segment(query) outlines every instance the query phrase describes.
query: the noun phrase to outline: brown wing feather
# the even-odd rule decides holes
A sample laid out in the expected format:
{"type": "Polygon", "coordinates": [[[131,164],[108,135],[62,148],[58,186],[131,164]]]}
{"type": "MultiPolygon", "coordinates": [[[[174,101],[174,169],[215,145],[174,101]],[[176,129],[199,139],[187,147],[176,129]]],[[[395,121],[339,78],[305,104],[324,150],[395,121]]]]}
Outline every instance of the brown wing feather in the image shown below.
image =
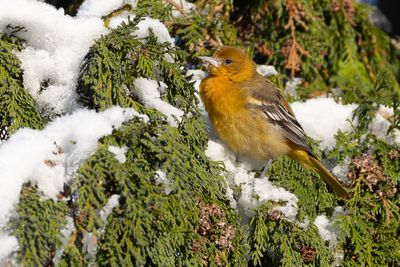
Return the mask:
{"type": "Polygon", "coordinates": [[[293,111],[287,101],[284,99],[279,90],[273,83],[261,76],[257,76],[256,82],[252,81],[247,84],[243,84],[243,88],[248,88],[248,95],[250,98],[249,108],[254,110],[266,119],[272,124],[279,127],[286,138],[290,141],[299,146],[315,157],[314,154],[308,145],[306,136],[303,129],[295,117],[293,111]]]}

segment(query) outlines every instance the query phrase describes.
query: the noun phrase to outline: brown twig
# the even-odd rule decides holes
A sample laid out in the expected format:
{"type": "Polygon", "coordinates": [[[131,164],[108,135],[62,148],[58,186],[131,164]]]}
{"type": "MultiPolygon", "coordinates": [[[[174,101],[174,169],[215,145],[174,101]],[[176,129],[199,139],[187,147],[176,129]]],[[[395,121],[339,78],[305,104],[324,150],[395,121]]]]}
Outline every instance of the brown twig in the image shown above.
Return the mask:
{"type": "Polygon", "coordinates": [[[183,6],[177,3],[173,0],[165,0],[166,2],[172,6],[184,16],[185,16],[186,18],[187,14],[183,8],[183,6]]]}
{"type": "Polygon", "coordinates": [[[303,55],[310,56],[310,53],[306,50],[297,42],[296,35],[296,27],[295,23],[297,23],[303,27],[307,31],[308,27],[302,19],[305,15],[305,13],[299,3],[298,3],[293,0],[287,0],[286,6],[288,13],[289,19],[287,23],[284,28],[286,29],[290,29],[291,35],[291,39],[288,40],[285,45],[281,50],[282,53],[287,56],[286,65],[285,63],[285,68],[290,70],[292,76],[299,71],[302,62],[301,57],[303,55]]]}
{"type": "Polygon", "coordinates": [[[386,225],[390,225],[391,219],[392,214],[389,207],[390,206],[389,204],[389,200],[385,199],[381,200],[383,201],[383,206],[385,210],[385,217],[386,225]]]}
{"type": "Polygon", "coordinates": [[[331,4],[333,12],[339,12],[337,11],[343,10],[343,12],[346,18],[352,26],[355,26],[356,24],[354,21],[355,9],[353,5],[352,0],[332,0],[331,4]]]}
{"type": "Polygon", "coordinates": [[[125,11],[132,9],[132,6],[129,4],[125,4],[124,6],[115,10],[103,17],[102,16],[104,26],[107,28],[109,27],[109,25],[111,18],[112,18],[119,15],[125,11]]]}

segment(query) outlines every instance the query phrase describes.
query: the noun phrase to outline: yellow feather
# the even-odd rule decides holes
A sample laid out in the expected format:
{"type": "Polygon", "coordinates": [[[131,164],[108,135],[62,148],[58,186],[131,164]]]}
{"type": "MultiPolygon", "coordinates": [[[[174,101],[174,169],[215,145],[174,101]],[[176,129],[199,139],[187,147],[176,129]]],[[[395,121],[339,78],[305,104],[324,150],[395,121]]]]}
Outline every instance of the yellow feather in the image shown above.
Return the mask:
{"type": "MultiPolygon", "coordinates": [[[[233,48],[223,48],[215,53],[214,58],[209,62],[213,64],[209,69],[209,76],[202,81],[200,87],[200,95],[214,130],[225,143],[237,154],[259,161],[264,161],[285,154],[298,161],[306,167],[317,171],[328,185],[329,185],[342,197],[349,199],[349,195],[340,183],[312,154],[306,143],[305,136],[300,127],[293,124],[294,115],[289,105],[282,97],[272,83],[263,83],[263,78],[256,74],[255,63],[240,50],[233,48]],[[292,116],[284,122],[295,128],[297,132],[291,131],[292,136],[288,135],[289,127],[285,127],[275,126],[279,123],[277,120],[272,123],[259,112],[249,108],[249,104],[260,106],[271,99],[275,102],[265,104],[273,106],[280,101],[278,108],[283,106],[292,116]],[[258,89],[259,98],[252,97],[250,92],[254,93],[254,89],[258,89]],[[261,88],[266,84],[266,88],[261,88]],[[292,142],[297,142],[300,146],[292,142]]],[[[284,113],[275,114],[275,119],[286,118],[284,113]]]]}

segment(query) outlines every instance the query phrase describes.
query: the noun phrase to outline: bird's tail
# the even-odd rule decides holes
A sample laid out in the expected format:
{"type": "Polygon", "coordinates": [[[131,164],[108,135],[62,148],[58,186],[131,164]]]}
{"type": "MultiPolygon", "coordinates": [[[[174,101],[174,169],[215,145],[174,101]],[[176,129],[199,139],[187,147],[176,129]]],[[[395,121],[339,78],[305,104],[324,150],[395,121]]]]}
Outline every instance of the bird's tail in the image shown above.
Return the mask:
{"type": "Polygon", "coordinates": [[[327,170],[322,164],[319,160],[311,156],[309,156],[310,161],[313,163],[313,169],[314,167],[323,179],[340,197],[348,199],[351,198],[349,194],[339,181],[338,182],[337,178],[332,175],[332,173],[327,170]]]}
{"type": "Polygon", "coordinates": [[[289,154],[290,157],[296,160],[306,167],[314,170],[319,173],[325,182],[342,198],[349,199],[350,195],[343,186],[331,172],[328,171],[319,160],[305,151],[301,151],[297,150],[289,154]]]}

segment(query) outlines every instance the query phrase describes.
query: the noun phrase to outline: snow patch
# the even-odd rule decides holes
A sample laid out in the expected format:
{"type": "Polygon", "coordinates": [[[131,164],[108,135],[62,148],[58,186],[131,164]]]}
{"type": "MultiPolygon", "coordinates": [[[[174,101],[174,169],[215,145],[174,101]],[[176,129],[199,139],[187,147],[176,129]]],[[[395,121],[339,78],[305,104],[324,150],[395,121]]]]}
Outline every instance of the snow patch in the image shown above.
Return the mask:
{"type": "Polygon", "coordinates": [[[73,218],[69,216],[67,216],[66,219],[67,223],[66,224],[61,230],[61,244],[60,248],[56,251],[54,259],[55,265],[58,266],[58,262],[61,258],[65,249],[70,241],[71,235],[76,229],[75,227],[73,218]]]}
{"type": "Polygon", "coordinates": [[[338,242],[338,229],[334,226],[337,216],[341,215],[345,215],[346,213],[341,206],[334,207],[334,211],[331,218],[330,219],[326,216],[324,215],[320,215],[316,217],[313,223],[318,229],[320,235],[323,240],[328,241],[329,241],[329,245],[331,248],[336,247],[336,246],[338,242]]]}
{"type": "Polygon", "coordinates": [[[352,113],[356,107],[356,104],[345,105],[337,103],[332,98],[319,98],[315,99],[311,99],[304,102],[295,102],[291,104],[293,110],[299,123],[301,124],[307,135],[320,142],[320,149],[332,149],[336,144],[334,137],[338,130],[345,131],[351,131],[353,130],[350,122],[352,118],[352,113]]]}
{"type": "Polygon", "coordinates": [[[338,179],[340,181],[345,184],[350,185],[352,182],[347,178],[349,171],[349,166],[351,162],[351,159],[348,157],[346,157],[341,164],[335,166],[331,171],[338,179]]]}
{"type": "Polygon", "coordinates": [[[237,163],[235,155],[223,144],[219,141],[209,140],[207,148],[205,152],[210,159],[216,161],[223,161],[227,172],[225,175],[229,188],[229,192],[234,191],[235,188],[239,188],[239,193],[237,203],[232,200],[234,200],[233,196],[229,197],[231,201],[231,206],[235,207],[237,206],[244,220],[248,220],[253,214],[253,209],[269,200],[283,203],[276,208],[282,212],[283,218],[290,221],[294,220],[298,212],[297,203],[298,199],[295,195],[283,188],[275,186],[269,181],[267,177],[257,178],[255,176],[255,172],[252,172],[254,165],[248,162],[237,163]]]}
{"type": "Polygon", "coordinates": [[[160,85],[156,81],[144,78],[137,78],[134,83],[135,87],[132,90],[133,92],[146,107],[153,108],[159,111],[167,116],[167,120],[170,125],[176,127],[178,126],[178,122],[180,122],[184,113],[183,111],[162,100],[160,92],[160,85]]]}
{"type": "Polygon", "coordinates": [[[303,79],[298,77],[294,77],[286,83],[284,90],[285,94],[289,95],[290,96],[295,97],[297,96],[297,92],[296,91],[298,86],[302,84],[303,80],[303,79]]]}
{"type": "MultiPolygon", "coordinates": [[[[122,123],[136,116],[144,117],[132,109],[125,109],[118,107],[114,107],[99,113],[87,110],[80,110],[72,114],[61,117],[50,123],[42,130],[35,130],[27,128],[20,129],[7,140],[0,145],[0,194],[2,198],[2,205],[0,205],[0,226],[5,226],[15,205],[19,200],[19,195],[23,184],[29,181],[37,184],[40,191],[42,191],[45,197],[56,199],[58,193],[62,191],[64,183],[70,179],[84,161],[96,151],[98,138],[111,134],[114,128],[120,127],[122,123]]],[[[4,244],[0,240],[0,248],[4,244]]],[[[11,239],[2,239],[8,242],[11,239]]]]}
{"type": "Polygon", "coordinates": [[[93,16],[100,17],[105,16],[118,9],[119,8],[123,7],[125,5],[129,5],[133,8],[137,6],[137,1],[135,0],[85,0],[79,8],[78,13],[77,11],[77,16],[93,16]]]}
{"type": "Polygon", "coordinates": [[[25,28],[15,34],[26,41],[26,47],[17,55],[21,61],[21,66],[24,71],[23,76],[24,86],[37,101],[39,105],[51,115],[74,111],[79,106],[76,102],[75,84],[79,73],[80,63],[96,39],[106,32],[100,17],[72,17],[65,15],[63,10],[41,2],[25,0],[2,0],[0,4],[0,32],[8,32],[7,25],[20,26],[25,28]],[[49,87],[42,89],[43,81],[47,81],[49,87]]]}
{"type": "Polygon", "coordinates": [[[174,44],[174,40],[170,35],[165,25],[158,20],[152,18],[146,17],[145,19],[139,22],[137,26],[139,28],[135,31],[134,35],[140,38],[145,38],[149,36],[149,32],[150,30],[154,33],[157,38],[157,41],[160,43],[169,42],[167,43],[174,44]]]}
{"type": "Polygon", "coordinates": [[[330,244],[336,244],[337,242],[337,235],[333,229],[332,228],[332,222],[324,215],[320,215],[315,218],[314,224],[318,229],[320,235],[323,240],[328,241],[329,241],[330,244]]]}
{"type": "Polygon", "coordinates": [[[108,150],[114,154],[116,159],[121,163],[124,163],[126,160],[126,153],[128,150],[128,148],[126,146],[122,147],[111,146],[111,144],[108,148],[108,150]]]}
{"type": "Polygon", "coordinates": [[[192,75],[191,81],[200,81],[205,78],[207,77],[207,73],[204,71],[196,69],[192,70],[187,70],[187,72],[188,76],[192,75]]]}
{"type": "Polygon", "coordinates": [[[168,179],[166,173],[160,170],[157,170],[156,173],[155,178],[154,176],[156,185],[164,185],[164,192],[167,196],[168,195],[172,192],[172,187],[171,183],[168,179]]]}
{"type": "Polygon", "coordinates": [[[261,75],[267,77],[277,75],[278,73],[274,66],[270,65],[259,65],[256,67],[256,71],[261,75]]]}
{"type": "Polygon", "coordinates": [[[0,264],[2,265],[11,254],[19,249],[18,241],[16,237],[8,235],[8,234],[0,232],[0,264]]]}
{"type": "Polygon", "coordinates": [[[199,101],[198,106],[202,114],[207,117],[207,115],[200,97],[200,86],[201,80],[207,77],[207,73],[205,71],[199,70],[187,70],[187,73],[189,76],[192,75],[191,80],[191,82],[194,82],[195,95],[196,97],[199,101]]]}
{"type": "Polygon", "coordinates": [[[103,223],[105,224],[107,220],[112,211],[115,207],[119,206],[119,203],[120,195],[116,194],[113,194],[108,200],[106,204],[100,212],[100,217],[103,223]]]}
{"type": "MultiPolygon", "coordinates": [[[[149,36],[151,31],[152,31],[160,44],[166,42],[172,45],[174,44],[174,39],[170,35],[165,25],[161,22],[159,20],[148,17],[147,16],[137,24],[137,30],[132,34],[140,38],[145,38],[149,36]]],[[[127,11],[121,13],[121,14],[110,19],[109,27],[113,29],[117,27],[122,23],[127,23],[131,20],[137,16],[127,11]]]]}
{"type": "Polygon", "coordinates": [[[88,255],[90,260],[94,260],[96,258],[97,244],[97,236],[91,232],[85,232],[83,235],[82,243],[84,251],[86,251],[87,255],[88,255]]]}
{"type": "Polygon", "coordinates": [[[373,134],[374,134],[379,138],[390,144],[396,144],[394,143],[400,144],[400,132],[397,128],[393,132],[393,134],[389,135],[387,133],[391,124],[388,119],[394,114],[393,109],[394,108],[389,108],[384,106],[380,106],[378,111],[372,122],[369,127],[369,128],[373,134]]]}
{"type": "Polygon", "coordinates": [[[115,29],[116,28],[124,22],[124,23],[128,23],[128,21],[132,20],[137,16],[128,11],[125,11],[123,12],[117,16],[112,17],[109,22],[109,26],[111,29],[115,29]]]}
{"type": "Polygon", "coordinates": [[[180,10],[182,10],[187,14],[195,10],[196,10],[196,5],[192,3],[188,2],[184,0],[173,0],[180,9],[179,11],[175,6],[172,6],[172,16],[177,17],[182,17],[183,15],[181,11],[180,10]]]}

